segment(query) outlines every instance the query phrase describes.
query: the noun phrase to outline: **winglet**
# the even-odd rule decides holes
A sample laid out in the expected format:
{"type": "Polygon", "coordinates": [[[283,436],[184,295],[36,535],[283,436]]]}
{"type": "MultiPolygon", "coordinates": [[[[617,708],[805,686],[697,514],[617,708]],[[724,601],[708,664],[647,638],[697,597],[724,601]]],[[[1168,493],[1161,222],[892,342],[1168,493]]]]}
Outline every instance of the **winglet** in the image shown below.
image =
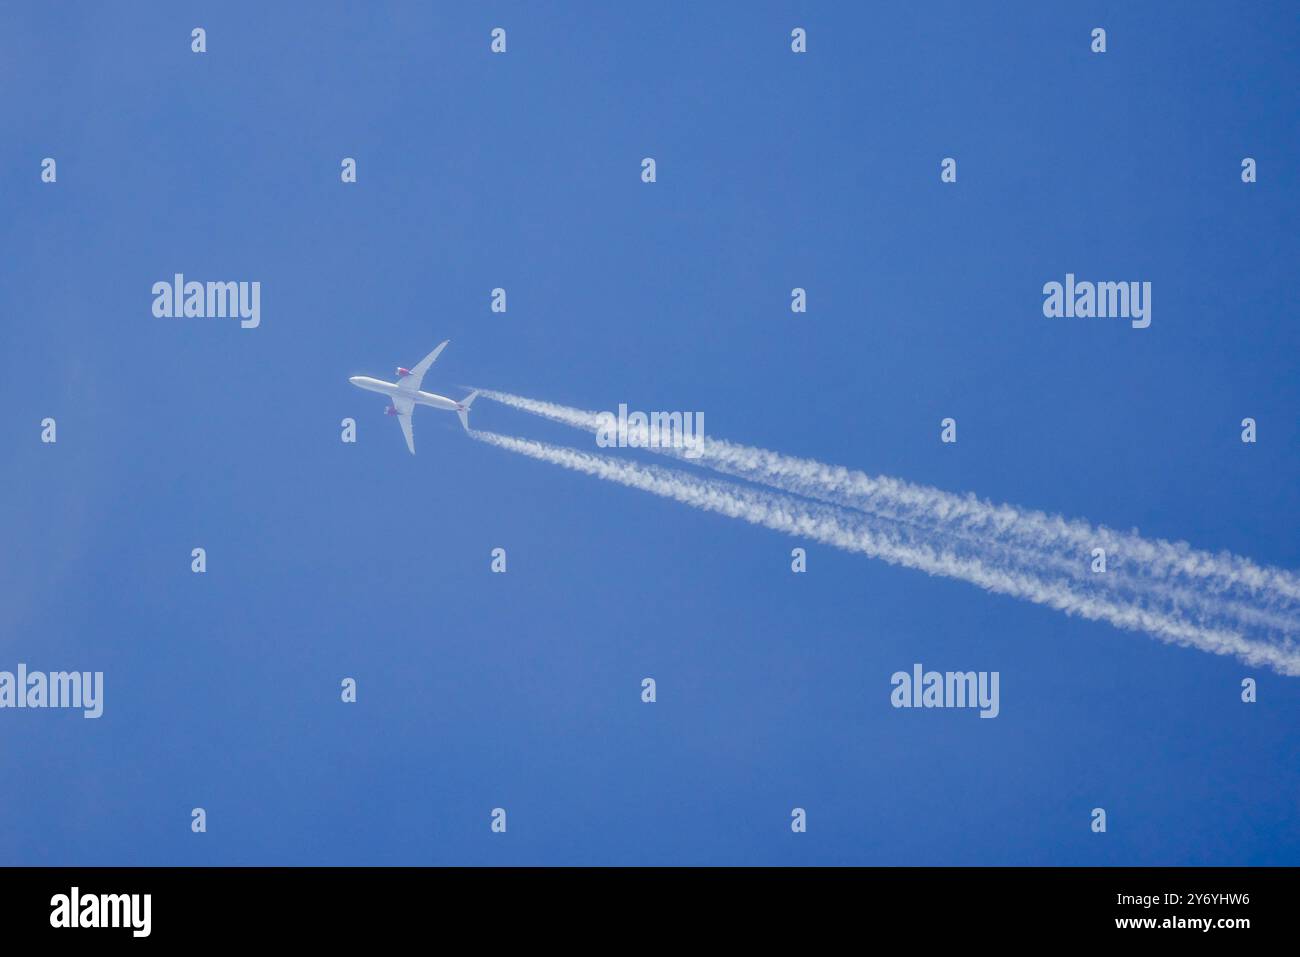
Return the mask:
{"type": "Polygon", "coordinates": [[[479,390],[475,390],[458,403],[457,412],[463,427],[466,431],[469,431],[468,414],[470,407],[475,399],[479,394],[479,390]]]}

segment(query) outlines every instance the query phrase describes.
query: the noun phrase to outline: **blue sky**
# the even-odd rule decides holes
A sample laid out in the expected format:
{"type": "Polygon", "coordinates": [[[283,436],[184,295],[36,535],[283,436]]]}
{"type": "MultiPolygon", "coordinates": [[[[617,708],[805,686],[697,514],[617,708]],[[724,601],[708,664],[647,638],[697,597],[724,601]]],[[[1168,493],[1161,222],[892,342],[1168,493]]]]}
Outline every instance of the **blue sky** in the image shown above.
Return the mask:
{"type": "MultiPolygon", "coordinates": [[[[2,17],[3,323],[0,668],[103,670],[104,717],[57,711],[0,711],[1,864],[1300,864],[1299,680],[815,545],[804,576],[789,572],[792,539],[470,442],[449,414],[417,412],[415,458],[378,398],[347,385],[351,374],[384,375],[452,339],[425,386],[457,397],[466,382],[585,407],[702,410],[709,434],[1250,557],[1264,564],[1300,568],[1300,384],[1296,375],[1298,25],[1290,4],[659,4],[314,4],[309,15],[276,4],[7,5],[2,17]],[[891,709],[889,675],[912,665],[1001,672],[1001,715],[891,709]],[[1065,275],[1153,282],[1153,325],[1043,318],[1041,284],[1065,275]],[[262,325],[152,316],[150,286],[178,271],[193,279],[261,281],[262,325]],[[937,441],[943,416],[959,420],[957,445],[937,441]],[[808,314],[789,312],[791,287],[808,289],[808,314]],[[958,183],[938,182],[942,157],[958,159],[958,183]],[[341,157],[358,159],[358,183],[339,182],[341,157]],[[1242,417],[1258,419],[1259,443],[1239,442],[1242,417]],[[789,52],[792,27],[808,29],[808,54],[789,52]],[[360,423],[356,446],[338,440],[343,416],[360,423]],[[1108,53],[1088,52],[1092,27],[1108,30],[1108,53]],[[338,701],[343,676],[359,681],[357,704],[338,701]],[[488,53],[494,26],[508,30],[508,53],[488,53]],[[489,832],[491,808],[507,808],[508,833],[489,832]],[[1241,157],[1258,160],[1259,182],[1240,182],[1241,157]],[[57,418],[58,444],[39,442],[43,417],[57,418]],[[1258,704],[1238,699],[1245,676],[1259,680],[1258,704]],[[207,574],[190,573],[192,547],[208,550],[207,574]],[[509,550],[508,574],[488,570],[496,546],[509,550]],[[208,833],[190,833],[192,807],[207,809],[208,833]],[[509,291],[506,315],[487,308],[495,286],[509,291]],[[1108,809],[1108,833],[1089,831],[1094,806],[1108,809]],[[190,52],[192,27],[207,28],[207,54],[190,52]],[[657,158],[658,182],[639,181],[643,156],[657,158]],[[790,832],[794,806],[808,809],[808,833],[790,832]],[[658,680],[658,702],[639,701],[645,675],[658,680]],[[58,183],[39,181],[45,156],[57,158],[58,183]]],[[[589,439],[482,400],[475,425],[590,448],[589,439]]]]}

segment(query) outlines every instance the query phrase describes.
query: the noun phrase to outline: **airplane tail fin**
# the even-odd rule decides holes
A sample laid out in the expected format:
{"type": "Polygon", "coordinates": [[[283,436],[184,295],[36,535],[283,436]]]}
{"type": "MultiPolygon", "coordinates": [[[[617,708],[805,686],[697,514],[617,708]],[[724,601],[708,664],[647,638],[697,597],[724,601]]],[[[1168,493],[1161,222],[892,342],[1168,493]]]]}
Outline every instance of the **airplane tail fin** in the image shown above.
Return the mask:
{"type": "Polygon", "coordinates": [[[460,402],[457,412],[463,427],[467,432],[469,430],[468,413],[473,402],[479,395],[479,390],[474,390],[460,402]]]}

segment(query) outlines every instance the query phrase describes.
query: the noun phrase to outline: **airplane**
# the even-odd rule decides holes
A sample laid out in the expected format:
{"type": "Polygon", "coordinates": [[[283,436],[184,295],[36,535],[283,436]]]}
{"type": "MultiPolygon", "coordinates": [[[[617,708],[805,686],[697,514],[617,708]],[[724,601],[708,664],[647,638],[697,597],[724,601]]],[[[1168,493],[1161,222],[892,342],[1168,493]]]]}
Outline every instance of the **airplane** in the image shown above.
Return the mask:
{"type": "Polygon", "coordinates": [[[385,414],[398,417],[410,454],[415,454],[412,424],[412,415],[415,405],[424,405],[438,409],[457,412],[463,427],[468,431],[468,411],[479,393],[476,389],[459,402],[442,396],[422,391],[420,387],[425,374],[451,340],[445,340],[415,366],[409,369],[400,366],[395,370],[399,381],[391,383],[366,376],[354,376],[349,379],[350,383],[360,388],[390,396],[392,402],[385,410],[385,414]]]}

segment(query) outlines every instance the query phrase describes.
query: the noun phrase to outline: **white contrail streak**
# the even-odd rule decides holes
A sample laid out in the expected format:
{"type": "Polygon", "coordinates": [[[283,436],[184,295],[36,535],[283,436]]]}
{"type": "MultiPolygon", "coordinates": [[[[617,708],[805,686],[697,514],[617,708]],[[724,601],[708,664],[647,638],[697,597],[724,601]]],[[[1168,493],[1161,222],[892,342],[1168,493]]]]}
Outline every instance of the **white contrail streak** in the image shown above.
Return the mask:
{"type": "MultiPolygon", "coordinates": [[[[1101,584],[1113,587],[1122,583],[1121,575],[1093,576],[1086,570],[1093,548],[1105,549],[1109,570],[1138,576],[1144,589],[1163,589],[1168,600],[1203,608],[1209,602],[1245,621],[1284,635],[1300,634],[1300,576],[1224,552],[1217,554],[1192,549],[1188,544],[1152,539],[1008,505],[994,505],[971,495],[956,495],[942,490],[708,437],[688,458],[679,448],[654,449],[736,477],[884,517],[933,528],[937,534],[962,536],[1024,552],[1040,574],[1053,570],[1072,578],[1101,577],[1101,584]]],[[[486,389],[484,394],[496,401],[575,428],[596,432],[601,422],[597,413],[486,389]]],[[[640,429],[639,442],[644,447],[645,431],[640,429]]]]}
{"type": "MultiPolygon", "coordinates": [[[[687,460],[733,476],[857,510],[918,529],[927,529],[952,552],[973,548],[977,554],[1003,568],[1022,568],[1037,579],[1065,578],[1073,592],[1103,592],[1114,601],[1172,606],[1183,619],[1226,621],[1291,648],[1300,629],[1300,577],[1277,569],[1263,568],[1236,556],[1195,551],[1185,544],[1151,540],[1041,513],[988,504],[972,496],[960,496],[930,488],[714,439],[707,439],[687,460]],[[1095,576],[1087,570],[1092,548],[1106,548],[1109,573],[1095,576]]],[[[487,389],[489,398],[569,426],[595,432],[601,422],[598,414],[487,389]]],[[[682,450],[658,448],[653,450],[681,456],[682,450]]]]}
{"type": "Polygon", "coordinates": [[[835,506],[804,501],[785,494],[745,487],[726,481],[705,479],[690,473],[489,432],[470,431],[472,438],[513,452],[764,527],[930,573],[967,581],[994,592],[1009,595],[1126,629],[1144,631],[1168,642],[1220,654],[1232,654],[1251,664],[1267,665],[1284,674],[1300,676],[1300,651],[1290,642],[1272,644],[1255,640],[1231,628],[1213,622],[1190,619],[1173,610],[1108,596],[1083,593],[1066,582],[1046,582],[1023,570],[995,566],[976,556],[963,555],[925,540],[929,531],[835,506]]]}
{"type": "MultiPolygon", "coordinates": [[[[1102,547],[1110,553],[1128,554],[1158,570],[1255,587],[1273,587],[1289,597],[1300,599],[1300,576],[1275,569],[1262,568],[1247,559],[1225,553],[1217,555],[1192,549],[1187,544],[1152,540],[1009,505],[995,506],[972,495],[963,496],[887,477],[876,477],[842,467],[706,437],[697,464],[726,465],[733,475],[766,484],[781,482],[780,487],[799,495],[838,495],[839,503],[873,512],[881,508],[893,509],[900,520],[911,514],[955,523],[975,531],[1023,537],[1034,544],[1059,543],[1087,548],[1102,547]]],[[[496,401],[574,427],[596,432],[600,420],[597,413],[486,389],[482,394],[496,401]]],[[[655,449],[673,454],[681,450],[655,449]]]]}

